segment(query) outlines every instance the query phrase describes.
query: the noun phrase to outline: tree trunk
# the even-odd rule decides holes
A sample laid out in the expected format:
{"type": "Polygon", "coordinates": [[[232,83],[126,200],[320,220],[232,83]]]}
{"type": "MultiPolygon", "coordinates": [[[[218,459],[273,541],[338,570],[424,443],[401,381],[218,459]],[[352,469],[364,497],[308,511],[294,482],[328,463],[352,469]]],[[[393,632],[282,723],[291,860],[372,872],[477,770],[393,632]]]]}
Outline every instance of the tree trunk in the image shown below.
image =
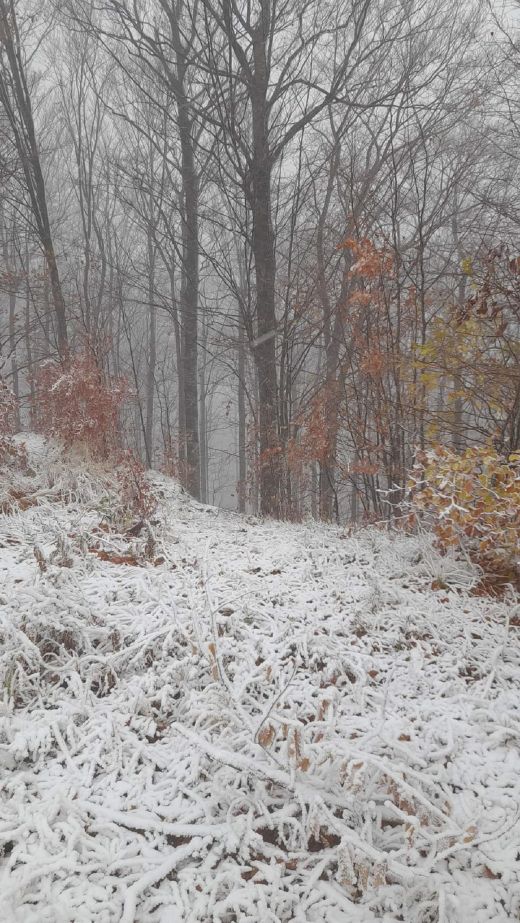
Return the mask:
{"type": "Polygon", "coordinates": [[[275,517],[280,515],[281,473],[278,432],[276,348],[275,283],[276,266],[271,208],[271,176],[272,166],[269,148],[267,95],[268,89],[268,71],[266,57],[266,42],[269,31],[268,13],[269,5],[268,0],[263,0],[261,17],[253,38],[254,71],[251,92],[253,132],[253,160],[251,174],[251,189],[253,220],[253,250],[255,267],[257,331],[257,340],[254,351],[255,362],[258,378],[259,406],[260,490],[261,514],[275,517]]]}
{"type": "Polygon", "coordinates": [[[16,319],[16,293],[12,289],[9,294],[9,337],[11,360],[12,390],[16,400],[15,409],[15,423],[16,431],[19,431],[21,427],[20,419],[19,396],[19,378],[17,356],[17,342],[16,319]]]}
{"type": "Polygon", "coordinates": [[[247,471],[246,448],[246,405],[245,382],[246,361],[245,350],[245,332],[241,318],[239,324],[238,374],[238,507],[240,513],[246,513],[246,487],[247,471]]]}
{"type": "Polygon", "coordinates": [[[198,179],[195,166],[191,121],[189,115],[187,98],[183,95],[178,101],[181,151],[183,197],[183,249],[181,294],[182,352],[185,420],[187,483],[188,490],[196,499],[200,499],[200,461],[198,405],[198,316],[199,270],[198,213],[198,179]]]}
{"type": "Polygon", "coordinates": [[[29,277],[30,265],[28,242],[28,238],[26,236],[25,247],[25,262],[24,269],[26,278],[25,289],[25,346],[27,365],[27,374],[30,391],[29,422],[30,429],[34,427],[35,407],[35,387],[33,375],[32,333],[31,326],[31,297],[29,277]]]}
{"type": "MultiPolygon", "coordinates": [[[[4,268],[11,277],[9,280],[9,347],[11,370],[11,389],[16,400],[15,409],[15,427],[18,432],[20,428],[20,415],[18,402],[19,396],[19,380],[16,349],[17,342],[16,319],[16,289],[15,267],[11,260],[12,253],[10,251],[7,227],[4,219],[5,217],[2,207],[1,215],[2,227],[2,243],[4,268]]],[[[11,231],[14,237],[15,228],[11,225],[11,231]]]]}
{"type": "Polygon", "coordinates": [[[183,486],[187,486],[186,467],[186,438],[185,409],[184,369],[183,352],[183,337],[180,323],[175,290],[175,282],[173,270],[170,266],[169,271],[172,314],[175,338],[177,381],[177,398],[178,402],[177,457],[181,482],[183,486]]]}
{"type": "Polygon", "coordinates": [[[206,403],[206,354],[205,349],[207,336],[207,332],[203,312],[202,321],[202,360],[200,364],[199,381],[199,417],[200,439],[200,495],[203,503],[208,503],[208,451],[207,428],[206,403]]]}
{"type": "MultiPolygon", "coordinates": [[[[461,452],[464,446],[464,416],[463,401],[459,394],[455,399],[453,407],[453,418],[452,435],[453,447],[455,452],[461,452]]],[[[454,202],[452,222],[452,231],[453,239],[459,263],[461,263],[464,255],[460,240],[458,223],[459,215],[459,207],[458,184],[455,184],[454,191],[454,202]]],[[[466,276],[460,271],[457,287],[457,300],[459,311],[463,311],[466,298],[466,276]]],[[[463,383],[459,376],[454,376],[453,383],[454,389],[460,392],[463,388],[463,383]]]]}
{"type": "Polygon", "coordinates": [[[49,273],[49,278],[56,321],[57,333],[57,342],[60,358],[65,358],[68,353],[68,338],[65,305],[57,263],[50,232],[45,245],[45,256],[49,273]]]}
{"type": "Polygon", "coordinates": [[[318,483],[317,466],[315,461],[312,461],[311,466],[311,515],[314,520],[317,520],[318,516],[318,483]]]}
{"type": "Polygon", "coordinates": [[[155,295],[155,251],[151,228],[148,228],[147,238],[148,260],[148,352],[146,398],[146,413],[145,444],[147,467],[153,467],[154,410],[156,359],[156,311],[154,299],[155,295]]]}
{"type": "Polygon", "coordinates": [[[325,254],[325,228],[331,202],[339,164],[340,152],[340,143],[336,140],[330,156],[328,177],[323,206],[320,213],[317,231],[317,262],[318,290],[323,312],[323,331],[325,356],[324,409],[324,420],[327,431],[328,450],[325,458],[321,460],[319,467],[319,514],[321,519],[328,522],[332,521],[335,505],[337,508],[336,478],[337,456],[337,429],[336,420],[338,412],[337,399],[337,383],[339,352],[341,339],[340,324],[340,313],[336,304],[333,308],[329,295],[326,271],[327,260],[325,254]]]}
{"type": "Polygon", "coordinates": [[[28,76],[25,70],[25,63],[20,51],[21,43],[15,6],[0,0],[0,24],[3,52],[0,69],[0,101],[10,125],[23,172],[24,180],[42,251],[47,265],[56,321],[58,351],[62,359],[68,354],[68,338],[65,305],[51,229],[44,177],[42,171],[33,115],[28,76]]]}

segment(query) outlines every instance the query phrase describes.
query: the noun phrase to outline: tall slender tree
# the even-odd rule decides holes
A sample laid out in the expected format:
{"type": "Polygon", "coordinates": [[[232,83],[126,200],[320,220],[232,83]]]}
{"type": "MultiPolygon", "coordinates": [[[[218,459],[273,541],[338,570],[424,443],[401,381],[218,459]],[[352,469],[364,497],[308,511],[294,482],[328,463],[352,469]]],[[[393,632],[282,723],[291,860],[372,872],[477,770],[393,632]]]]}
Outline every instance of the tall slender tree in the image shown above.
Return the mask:
{"type": "Polygon", "coordinates": [[[17,0],[0,0],[0,103],[10,127],[12,142],[20,162],[24,189],[27,196],[31,214],[48,271],[56,323],[58,351],[63,358],[68,352],[68,335],[66,309],[49,213],[45,180],[43,171],[33,108],[32,90],[34,85],[29,72],[28,59],[31,38],[28,31],[31,27],[32,17],[28,19],[29,25],[24,23],[25,32],[21,32],[17,0]]]}

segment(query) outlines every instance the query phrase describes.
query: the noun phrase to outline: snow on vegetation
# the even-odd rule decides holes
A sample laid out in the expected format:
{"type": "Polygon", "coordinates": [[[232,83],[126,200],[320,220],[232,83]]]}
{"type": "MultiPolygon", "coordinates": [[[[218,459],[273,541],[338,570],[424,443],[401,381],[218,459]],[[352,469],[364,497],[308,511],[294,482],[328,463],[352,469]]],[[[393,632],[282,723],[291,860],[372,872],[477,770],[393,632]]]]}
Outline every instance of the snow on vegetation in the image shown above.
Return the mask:
{"type": "Polygon", "coordinates": [[[277,921],[348,923],[495,923],[520,917],[520,652],[520,609],[514,596],[496,600],[471,594],[479,575],[451,554],[440,557],[427,537],[411,538],[370,530],[344,534],[340,529],[242,519],[193,502],[172,480],[153,474],[152,485],[160,504],[150,525],[122,520],[116,481],[103,468],[61,456],[55,445],[30,437],[26,471],[3,476],[1,495],[0,684],[0,920],[4,923],[265,923],[277,921]]]}

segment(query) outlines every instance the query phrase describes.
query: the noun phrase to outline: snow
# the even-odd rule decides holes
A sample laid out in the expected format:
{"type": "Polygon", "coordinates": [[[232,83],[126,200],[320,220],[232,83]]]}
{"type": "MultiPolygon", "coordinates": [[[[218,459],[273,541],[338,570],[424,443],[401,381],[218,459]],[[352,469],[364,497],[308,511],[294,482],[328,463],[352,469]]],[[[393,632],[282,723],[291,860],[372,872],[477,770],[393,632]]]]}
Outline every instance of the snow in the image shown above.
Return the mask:
{"type": "Polygon", "coordinates": [[[409,538],[367,529],[351,533],[314,524],[288,525],[245,519],[194,503],[172,480],[152,475],[161,502],[152,534],[130,537],[107,528],[115,494],[109,474],[77,458],[64,461],[57,448],[33,437],[27,441],[32,470],[15,482],[32,504],[16,503],[0,519],[0,920],[4,923],[193,923],[272,921],[348,923],[495,923],[520,917],[520,606],[513,596],[499,602],[470,594],[478,578],[467,563],[438,555],[427,536],[409,538]],[[111,563],[127,555],[137,564],[111,563]]]}

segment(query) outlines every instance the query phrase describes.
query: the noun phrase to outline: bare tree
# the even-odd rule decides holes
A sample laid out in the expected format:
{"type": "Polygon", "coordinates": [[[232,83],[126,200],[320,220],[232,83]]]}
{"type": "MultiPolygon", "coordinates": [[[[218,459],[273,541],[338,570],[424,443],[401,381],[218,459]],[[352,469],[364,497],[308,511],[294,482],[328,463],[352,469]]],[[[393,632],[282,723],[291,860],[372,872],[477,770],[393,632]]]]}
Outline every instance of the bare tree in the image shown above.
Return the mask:
{"type": "Polygon", "coordinates": [[[392,104],[399,89],[404,90],[409,78],[408,69],[393,71],[388,67],[392,54],[398,59],[400,46],[404,49],[414,33],[419,34],[432,22],[433,8],[429,6],[416,11],[413,2],[382,7],[371,0],[348,0],[338,5],[308,0],[304,4],[291,2],[280,5],[270,0],[259,0],[244,7],[235,0],[202,0],[206,40],[199,51],[211,89],[211,120],[214,127],[221,187],[232,184],[244,197],[252,216],[251,248],[253,253],[256,291],[254,324],[247,322],[258,376],[261,509],[267,515],[283,514],[283,497],[280,436],[283,428],[279,405],[277,343],[277,223],[273,208],[275,168],[285,160],[285,168],[289,170],[295,142],[339,102],[353,110],[366,110],[385,103],[392,104]],[[380,75],[384,66],[392,81],[374,81],[374,73],[380,75]],[[382,28],[385,13],[389,27],[382,28]]]}
{"type": "Polygon", "coordinates": [[[12,131],[12,140],[21,164],[25,189],[38,237],[48,270],[56,321],[58,350],[61,356],[66,356],[68,348],[68,337],[66,311],[49,214],[44,176],[42,169],[31,95],[31,86],[27,63],[29,40],[27,31],[22,35],[18,18],[16,0],[0,0],[0,102],[12,131]]]}

